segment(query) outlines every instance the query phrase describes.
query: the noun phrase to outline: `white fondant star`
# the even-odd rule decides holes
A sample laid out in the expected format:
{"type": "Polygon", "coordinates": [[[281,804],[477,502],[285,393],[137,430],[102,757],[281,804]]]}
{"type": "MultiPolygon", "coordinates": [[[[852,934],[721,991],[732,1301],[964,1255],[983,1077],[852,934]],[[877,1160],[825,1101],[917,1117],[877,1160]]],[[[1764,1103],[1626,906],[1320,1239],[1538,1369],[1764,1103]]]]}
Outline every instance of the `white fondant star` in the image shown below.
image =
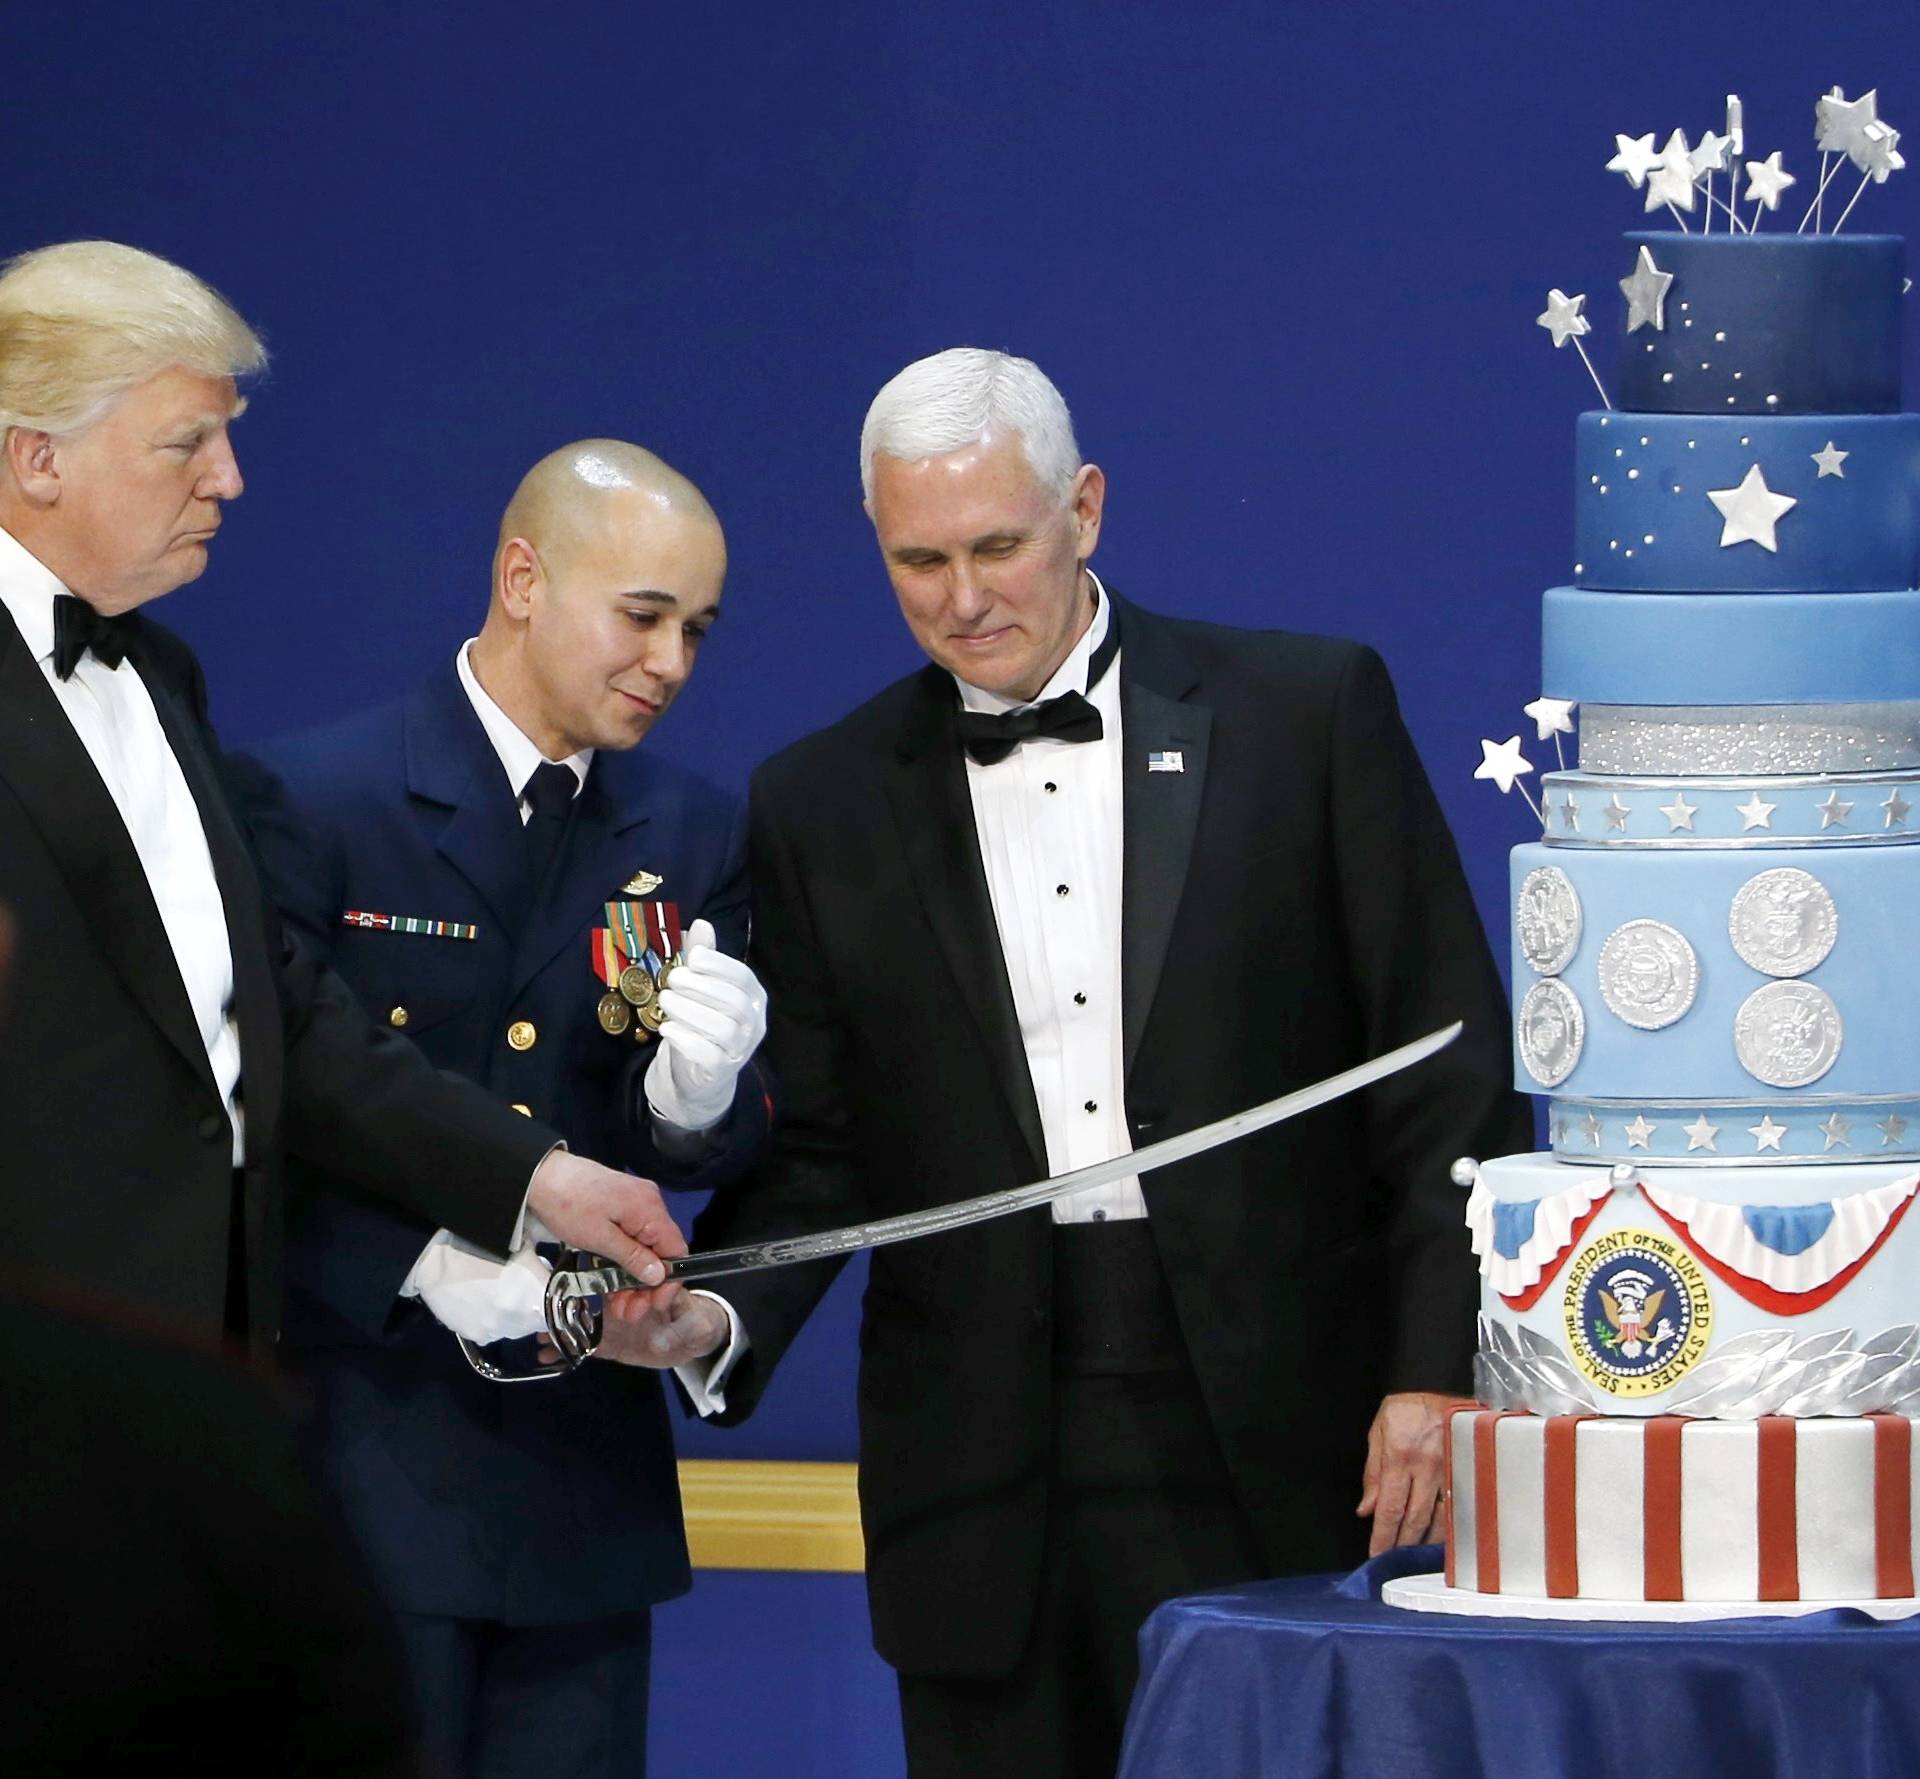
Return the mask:
{"type": "Polygon", "coordinates": [[[1912,806],[1901,794],[1898,789],[1894,789],[1880,806],[1885,810],[1884,826],[1889,829],[1905,825],[1907,817],[1911,812],[1912,806]]]}
{"type": "Polygon", "coordinates": [[[1883,1133],[1883,1147],[1895,1144],[1903,1140],[1909,1121],[1897,1113],[1890,1113],[1887,1118],[1879,1122],[1877,1126],[1883,1133]]]}
{"type": "Polygon", "coordinates": [[[1572,734],[1575,730],[1570,716],[1575,706],[1574,701],[1553,699],[1543,696],[1523,706],[1523,713],[1535,721],[1538,740],[1547,741],[1554,733],[1572,734]]]}
{"type": "Polygon", "coordinates": [[[1770,829],[1772,813],[1777,809],[1777,805],[1763,802],[1757,788],[1747,804],[1736,806],[1736,811],[1743,819],[1743,832],[1755,829],[1770,829]]]}
{"type": "Polygon", "coordinates": [[[1649,249],[1643,244],[1640,248],[1633,273],[1618,283],[1628,302],[1627,332],[1631,333],[1644,326],[1651,326],[1657,331],[1664,331],[1664,302],[1674,275],[1661,272],[1654,263],[1649,249]]]}
{"type": "Polygon", "coordinates": [[[1565,828],[1569,831],[1578,831],[1579,823],[1579,805],[1573,793],[1569,791],[1561,812],[1565,828]]]}
{"type": "Polygon", "coordinates": [[[1903,168],[1905,163],[1897,148],[1900,132],[1882,123],[1877,122],[1865,128],[1859,147],[1850,157],[1859,169],[1870,176],[1876,184],[1884,184],[1892,172],[1903,168]]]}
{"type": "Polygon", "coordinates": [[[1671,833],[1682,830],[1693,831],[1697,807],[1687,804],[1683,791],[1677,793],[1673,803],[1660,807],[1660,812],[1669,819],[1671,833]]]}
{"type": "Polygon", "coordinates": [[[1756,1153],[1769,1149],[1780,1152],[1781,1140],[1788,1131],[1789,1127],[1775,1124],[1769,1114],[1763,1113],[1763,1119],[1758,1126],[1748,1127],[1748,1132],[1756,1138],[1756,1153]]]}
{"type": "Polygon", "coordinates": [[[1635,1118],[1624,1127],[1630,1147],[1648,1148],[1651,1135],[1657,1126],[1648,1122],[1642,1114],[1636,1114],[1635,1118]]]}
{"type": "Polygon", "coordinates": [[[1829,797],[1816,806],[1821,816],[1822,831],[1834,826],[1844,827],[1854,804],[1840,798],[1838,790],[1830,791],[1829,797]]]}
{"type": "Polygon", "coordinates": [[[1816,101],[1816,145],[1821,152],[1853,155],[1860,144],[1864,130],[1877,120],[1877,89],[1870,90],[1856,101],[1847,101],[1841,88],[1837,87],[1816,101]]]}
{"type": "Polygon", "coordinates": [[[1583,336],[1590,332],[1590,324],[1584,316],[1585,294],[1568,296],[1556,288],[1548,291],[1547,308],[1537,319],[1537,325],[1550,330],[1556,349],[1564,346],[1568,339],[1583,336]]]}
{"type": "Polygon", "coordinates": [[[1603,1127],[1595,1114],[1590,1111],[1585,1116],[1583,1124],[1583,1133],[1596,1150],[1601,1144],[1603,1127]]]}
{"type": "Polygon", "coordinates": [[[1767,486],[1760,465],[1754,464],[1736,488],[1708,492],[1708,498],[1721,513],[1724,521],[1720,545],[1723,549],[1745,541],[1755,542],[1770,553],[1777,553],[1775,527],[1780,518],[1798,504],[1797,498],[1773,493],[1767,486]]]}
{"type": "Polygon", "coordinates": [[[1709,128],[1691,151],[1690,164],[1693,177],[1697,181],[1711,174],[1726,171],[1728,166],[1728,152],[1732,139],[1729,135],[1717,135],[1709,128]]]}
{"type": "Polygon", "coordinates": [[[1648,175],[1660,162],[1660,154],[1653,148],[1654,135],[1650,132],[1638,138],[1630,138],[1622,134],[1616,134],[1616,153],[1606,165],[1606,170],[1622,173],[1634,190],[1642,189],[1648,175]]]}
{"type": "Polygon", "coordinates": [[[1749,203],[1757,202],[1770,211],[1778,210],[1781,194],[1797,182],[1794,176],[1786,172],[1781,165],[1781,151],[1776,150],[1763,161],[1747,161],[1745,166],[1749,181],[1744,200],[1749,203]]]}
{"type": "Polygon", "coordinates": [[[1624,831],[1630,814],[1630,807],[1624,804],[1616,792],[1603,810],[1609,827],[1618,831],[1624,831]]]}
{"type": "Polygon", "coordinates": [[[1824,1153],[1837,1146],[1850,1147],[1851,1123],[1836,1109],[1827,1120],[1817,1126],[1825,1137],[1824,1153]]]}
{"type": "Polygon", "coordinates": [[[1690,212],[1694,202],[1694,177],[1689,146],[1683,130],[1674,129],[1662,151],[1659,164],[1651,171],[1647,181],[1645,210],[1651,212],[1665,205],[1690,212]]]}
{"type": "Polygon", "coordinates": [[[1711,1124],[1702,1111],[1693,1124],[1682,1128],[1688,1139],[1688,1153],[1703,1148],[1711,1152],[1717,1152],[1716,1140],[1721,1127],[1711,1124]]]}
{"type": "Polygon", "coordinates": [[[1824,449],[1810,455],[1818,467],[1817,480],[1829,477],[1845,479],[1842,466],[1851,453],[1838,448],[1830,439],[1824,449]]]}
{"type": "Polygon", "coordinates": [[[1503,794],[1509,793],[1519,777],[1534,771],[1531,763],[1522,755],[1520,738],[1517,734],[1504,743],[1497,744],[1488,739],[1482,739],[1483,761],[1474,773],[1474,779],[1491,779],[1503,794]]]}

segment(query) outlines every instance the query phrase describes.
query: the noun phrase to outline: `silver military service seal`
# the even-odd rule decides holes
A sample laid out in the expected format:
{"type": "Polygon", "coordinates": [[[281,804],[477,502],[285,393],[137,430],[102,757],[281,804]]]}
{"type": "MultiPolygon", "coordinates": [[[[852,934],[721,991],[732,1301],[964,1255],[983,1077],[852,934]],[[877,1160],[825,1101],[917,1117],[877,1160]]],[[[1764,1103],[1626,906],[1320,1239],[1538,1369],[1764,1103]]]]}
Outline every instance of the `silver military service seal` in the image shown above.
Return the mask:
{"type": "Polygon", "coordinates": [[[1564,871],[1555,866],[1531,870],[1522,882],[1516,899],[1515,928],[1525,962],[1539,975],[1551,977],[1560,974],[1576,952],[1582,932],[1582,908],[1576,889],[1564,871]]]}
{"type": "Polygon", "coordinates": [[[1816,968],[1831,952],[1837,936],[1837,909],[1828,888],[1805,870],[1787,867],[1765,870],[1744,883],[1733,898],[1728,921],[1734,951],[1752,968],[1776,978],[1801,977],[1816,968]]]}
{"type": "Polygon", "coordinates": [[[1798,1088],[1823,1077],[1837,1059],[1844,1035],[1838,1007],[1823,989],[1809,982],[1789,980],[1766,983],[1747,998],[1735,1016],[1735,1049],[1742,1066],[1759,1081],[1777,1088],[1798,1088]]]}
{"type": "Polygon", "coordinates": [[[1693,1005],[1699,981],[1699,965],[1691,944],[1675,928],[1649,918],[1626,922],[1609,934],[1598,959],[1598,977],[1603,999],[1610,1010],[1629,1025],[1642,1030],[1656,1030],[1677,1022],[1693,1005]]]}
{"type": "Polygon", "coordinates": [[[1547,977],[1535,983],[1524,996],[1517,1019],[1517,1045],[1522,1062],[1532,1076],[1545,1087],[1554,1087],[1567,1079],[1579,1060],[1584,1038],[1584,1012],[1574,993],[1559,978],[1547,977]]]}

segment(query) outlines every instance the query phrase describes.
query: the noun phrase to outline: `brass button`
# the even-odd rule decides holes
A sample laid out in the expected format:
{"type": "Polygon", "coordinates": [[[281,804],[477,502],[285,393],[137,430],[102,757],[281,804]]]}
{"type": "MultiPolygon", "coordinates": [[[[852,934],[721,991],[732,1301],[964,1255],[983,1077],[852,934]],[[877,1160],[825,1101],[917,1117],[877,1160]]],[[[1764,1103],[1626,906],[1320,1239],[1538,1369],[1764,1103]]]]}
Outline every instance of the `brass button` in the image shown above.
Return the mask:
{"type": "Polygon", "coordinates": [[[517,1020],[510,1025],[507,1032],[507,1041],[512,1049],[523,1052],[532,1048],[537,1040],[537,1031],[532,1022],[525,1020],[517,1020]]]}
{"type": "Polygon", "coordinates": [[[533,1116],[531,1108],[523,1103],[512,1103],[511,1109],[521,1115],[529,1118],[533,1116]]]}
{"type": "Polygon", "coordinates": [[[396,1005],[390,1011],[388,1016],[391,1025],[397,1028],[403,1027],[408,1023],[409,1017],[408,1009],[402,1005],[396,1005]]]}

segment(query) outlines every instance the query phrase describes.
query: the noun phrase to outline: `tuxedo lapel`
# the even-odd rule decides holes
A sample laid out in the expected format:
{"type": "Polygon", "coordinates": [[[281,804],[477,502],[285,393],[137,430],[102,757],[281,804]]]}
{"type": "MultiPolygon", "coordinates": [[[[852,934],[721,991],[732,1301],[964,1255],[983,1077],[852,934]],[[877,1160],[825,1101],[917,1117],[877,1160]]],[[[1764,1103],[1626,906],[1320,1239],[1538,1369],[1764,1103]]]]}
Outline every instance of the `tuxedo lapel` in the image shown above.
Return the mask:
{"type": "Polygon", "coordinates": [[[261,887],[244,839],[234,819],[194,717],[159,674],[149,671],[138,651],[133,658],[198,810],[225,913],[234,981],[233,1012],[239,1031],[246,1144],[251,1159],[264,1153],[277,1124],[282,1090],[283,1051],[278,994],[272,975],[261,887]]]}
{"type": "Polygon", "coordinates": [[[902,731],[886,786],[906,861],[948,967],[959,999],[987,1050],[1039,1174],[1046,1171],[1046,1145],[981,858],[962,750],[952,728],[952,680],[939,668],[927,668],[919,678],[920,697],[902,731]]]}
{"type": "Polygon", "coordinates": [[[1124,1066],[1130,1074],[1157,991],[1186,881],[1206,780],[1212,711],[1193,700],[1198,678],[1171,639],[1149,615],[1115,601],[1121,628],[1124,838],[1122,910],[1124,1066]]]}
{"type": "Polygon", "coordinates": [[[211,1072],[185,985],[136,849],[108,789],[5,608],[0,605],[0,770],[59,864],[75,903],[86,913],[93,936],[146,1014],[212,1091],[211,1072]]]}

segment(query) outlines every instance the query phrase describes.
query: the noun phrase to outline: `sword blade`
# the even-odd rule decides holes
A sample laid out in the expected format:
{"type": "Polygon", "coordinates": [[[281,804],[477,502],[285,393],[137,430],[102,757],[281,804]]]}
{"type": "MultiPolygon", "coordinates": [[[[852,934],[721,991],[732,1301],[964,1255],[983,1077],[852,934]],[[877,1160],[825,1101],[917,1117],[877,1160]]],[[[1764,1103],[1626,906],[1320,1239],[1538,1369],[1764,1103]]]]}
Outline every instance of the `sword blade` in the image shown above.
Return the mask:
{"type": "MultiPolygon", "coordinates": [[[[1373,1085],[1436,1054],[1455,1039],[1463,1027],[1456,1023],[1310,1086],[1139,1149],[1046,1180],[932,1208],[829,1231],[682,1256],[665,1262],[669,1279],[689,1283],[823,1259],[970,1226],[1050,1203],[1064,1196],[1186,1160],[1373,1085]]],[[[608,1267],[593,1274],[600,1290],[632,1288],[638,1284],[618,1268],[608,1267]],[[620,1283],[601,1277],[618,1273],[620,1283]]]]}

